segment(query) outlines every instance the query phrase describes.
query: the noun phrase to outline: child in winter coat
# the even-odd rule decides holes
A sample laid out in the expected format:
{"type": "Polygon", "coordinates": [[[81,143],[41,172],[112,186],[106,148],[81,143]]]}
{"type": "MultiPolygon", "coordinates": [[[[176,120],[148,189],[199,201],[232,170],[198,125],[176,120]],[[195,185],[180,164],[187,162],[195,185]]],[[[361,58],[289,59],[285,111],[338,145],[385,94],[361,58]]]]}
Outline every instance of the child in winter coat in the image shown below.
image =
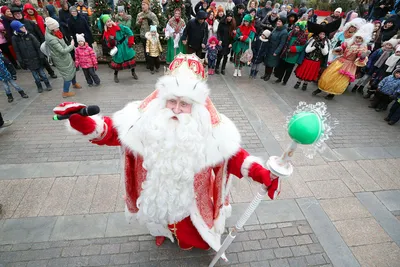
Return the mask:
{"type": "Polygon", "coordinates": [[[4,89],[8,98],[8,102],[10,103],[14,101],[12,94],[10,90],[10,84],[16,89],[23,99],[24,98],[28,98],[28,95],[26,95],[22,88],[18,86],[18,84],[13,80],[11,75],[4,64],[3,60],[0,59],[0,81],[4,82],[3,83],[4,89]]]}
{"type": "Polygon", "coordinates": [[[18,60],[20,64],[23,69],[29,69],[31,72],[36,84],[38,92],[42,94],[43,90],[41,80],[43,80],[46,86],[46,91],[51,91],[52,88],[46,75],[44,71],[45,58],[44,54],[40,50],[40,43],[33,34],[27,32],[26,27],[22,23],[17,20],[11,21],[11,28],[13,29],[12,44],[18,60]]]}
{"type": "Polygon", "coordinates": [[[391,108],[389,113],[387,117],[384,120],[388,122],[389,125],[393,125],[399,121],[400,119],[400,94],[396,94],[395,97],[395,101],[391,108]]]}
{"type": "Polygon", "coordinates": [[[222,48],[219,44],[219,43],[218,39],[214,36],[213,36],[209,38],[208,43],[206,47],[207,52],[208,72],[209,75],[211,75],[215,74],[216,61],[217,59],[218,51],[222,48]]]}
{"type": "Polygon", "coordinates": [[[0,59],[3,60],[4,63],[7,69],[10,73],[12,75],[12,79],[17,81],[16,70],[14,66],[8,58],[4,57],[3,53],[2,52],[0,48],[0,59]]]}
{"type": "Polygon", "coordinates": [[[252,47],[253,54],[251,70],[250,74],[250,78],[256,78],[257,74],[258,73],[260,64],[264,62],[264,58],[267,52],[267,45],[268,39],[271,33],[269,30],[264,30],[260,37],[256,38],[253,46],[252,47]]]}
{"type": "Polygon", "coordinates": [[[96,55],[93,49],[85,42],[84,33],[80,34],[76,34],[76,38],[78,42],[78,46],[75,50],[75,65],[77,69],[82,68],[84,75],[89,87],[96,86],[100,86],[100,79],[94,70],[98,70],[98,64],[96,55]]]}
{"type": "Polygon", "coordinates": [[[373,101],[369,107],[371,108],[375,108],[377,112],[388,109],[387,108],[387,107],[392,100],[396,98],[400,93],[400,68],[398,68],[392,72],[394,74],[385,78],[380,82],[373,101]]]}
{"type": "Polygon", "coordinates": [[[146,53],[148,58],[151,74],[152,74],[156,73],[153,71],[159,72],[160,64],[160,56],[162,52],[162,47],[160,43],[159,36],[157,32],[157,26],[155,25],[151,25],[150,27],[150,31],[145,34],[146,40],[147,38],[146,45],[146,53]]]}

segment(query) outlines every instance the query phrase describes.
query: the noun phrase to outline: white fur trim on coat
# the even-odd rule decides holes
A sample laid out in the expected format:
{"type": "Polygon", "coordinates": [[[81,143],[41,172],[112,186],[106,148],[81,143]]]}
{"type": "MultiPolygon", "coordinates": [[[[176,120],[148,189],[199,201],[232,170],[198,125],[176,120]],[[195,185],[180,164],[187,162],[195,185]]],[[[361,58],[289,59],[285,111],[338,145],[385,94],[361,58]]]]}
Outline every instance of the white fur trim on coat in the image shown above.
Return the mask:
{"type": "MultiPolygon", "coordinates": [[[[101,137],[101,136],[105,129],[104,128],[105,125],[102,116],[98,115],[94,115],[89,117],[94,120],[96,124],[95,130],[91,133],[85,136],[89,138],[89,140],[95,139],[101,137]]],[[[69,120],[67,120],[65,124],[67,128],[68,131],[75,134],[82,134],[82,133],[74,129],[70,124],[69,120]]]]}
{"type": "Polygon", "coordinates": [[[264,166],[264,164],[262,161],[262,159],[254,156],[250,156],[246,157],[241,167],[241,173],[243,176],[244,177],[248,177],[249,175],[249,169],[250,169],[252,164],[255,163],[257,163],[261,165],[262,166],[264,166]]]}

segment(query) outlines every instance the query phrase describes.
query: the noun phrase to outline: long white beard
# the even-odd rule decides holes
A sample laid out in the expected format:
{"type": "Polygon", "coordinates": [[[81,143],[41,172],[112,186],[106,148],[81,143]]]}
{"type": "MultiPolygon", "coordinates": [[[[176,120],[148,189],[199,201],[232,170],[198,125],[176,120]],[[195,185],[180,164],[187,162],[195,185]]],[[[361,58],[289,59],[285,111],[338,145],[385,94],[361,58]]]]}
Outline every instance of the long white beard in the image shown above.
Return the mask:
{"type": "Polygon", "coordinates": [[[195,197],[194,186],[194,177],[205,165],[205,133],[207,133],[209,124],[203,120],[199,122],[189,114],[180,114],[176,116],[178,120],[171,119],[174,115],[170,109],[160,109],[155,108],[142,117],[141,126],[142,128],[140,136],[144,147],[143,166],[147,171],[147,176],[142,185],[142,191],[137,201],[138,210],[137,217],[140,223],[147,223],[152,222],[162,224],[170,224],[175,223],[190,215],[190,210],[194,202],[195,197]]]}

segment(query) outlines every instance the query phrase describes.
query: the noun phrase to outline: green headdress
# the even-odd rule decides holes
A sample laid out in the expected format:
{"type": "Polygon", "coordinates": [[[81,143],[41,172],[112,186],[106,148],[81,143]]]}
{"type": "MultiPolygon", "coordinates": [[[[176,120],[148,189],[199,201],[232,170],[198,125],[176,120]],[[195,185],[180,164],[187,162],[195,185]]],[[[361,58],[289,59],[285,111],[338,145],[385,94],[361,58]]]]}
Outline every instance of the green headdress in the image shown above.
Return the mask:
{"type": "Polygon", "coordinates": [[[297,26],[302,30],[304,30],[302,31],[306,30],[307,26],[307,21],[300,21],[296,23],[295,26],[297,26]]]}
{"type": "Polygon", "coordinates": [[[98,28],[100,32],[103,32],[104,30],[104,25],[105,25],[107,21],[111,19],[111,16],[108,14],[104,14],[100,16],[97,23],[98,28]]]}
{"type": "Polygon", "coordinates": [[[249,14],[248,14],[244,16],[243,21],[252,22],[253,19],[251,15],[249,14]]]}

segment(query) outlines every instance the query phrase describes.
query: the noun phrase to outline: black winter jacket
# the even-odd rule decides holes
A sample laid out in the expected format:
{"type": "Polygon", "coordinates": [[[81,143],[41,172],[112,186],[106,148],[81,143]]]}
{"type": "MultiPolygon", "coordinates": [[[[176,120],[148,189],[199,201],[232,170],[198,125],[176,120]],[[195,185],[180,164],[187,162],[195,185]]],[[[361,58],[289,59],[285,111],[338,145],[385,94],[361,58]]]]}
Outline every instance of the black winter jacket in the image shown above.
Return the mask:
{"type": "Polygon", "coordinates": [[[254,46],[252,43],[252,48],[253,54],[252,63],[255,64],[259,64],[263,62],[264,62],[265,56],[268,50],[268,42],[264,42],[260,40],[260,37],[257,37],[254,43],[254,46]]]}
{"type": "MultiPolygon", "coordinates": [[[[222,19],[218,26],[217,35],[218,40],[222,42],[222,49],[220,50],[220,54],[224,55],[228,55],[229,54],[231,49],[229,47],[230,44],[233,44],[233,35],[231,31],[230,30],[230,23],[227,22],[225,17],[224,19],[222,19]]],[[[231,24],[233,21],[232,19],[231,24]]]]}
{"type": "Polygon", "coordinates": [[[78,43],[76,39],[76,34],[79,34],[84,33],[84,37],[86,42],[91,46],[93,42],[93,39],[89,24],[85,17],[80,14],[78,14],[76,18],[71,17],[68,22],[68,27],[71,34],[75,42],[75,46],[78,47],[78,43]]]}
{"type": "Polygon", "coordinates": [[[25,27],[28,32],[29,33],[33,34],[37,40],[41,43],[42,43],[45,41],[44,36],[40,29],[34,21],[28,20],[24,18],[23,18],[19,20],[25,27]]]}
{"type": "Polygon", "coordinates": [[[27,68],[32,71],[33,70],[37,70],[42,67],[42,64],[45,60],[43,55],[40,50],[40,43],[33,34],[29,33],[23,34],[25,33],[14,33],[12,40],[12,44],[16,54],[18,60],[23,68],[27,68]]]}
{"type": "Polygon", "coordinates": [[[189,48],[190,47],[195,50],[201,49],[201,44],[202,44],[206,45],[208,40],[208,26],[207,22],[203,22],[202,24],[199,23],[197,19],[193,18],[187,24],[184,30],[181,40],[187,40],[187,44],[189,48]]]}

